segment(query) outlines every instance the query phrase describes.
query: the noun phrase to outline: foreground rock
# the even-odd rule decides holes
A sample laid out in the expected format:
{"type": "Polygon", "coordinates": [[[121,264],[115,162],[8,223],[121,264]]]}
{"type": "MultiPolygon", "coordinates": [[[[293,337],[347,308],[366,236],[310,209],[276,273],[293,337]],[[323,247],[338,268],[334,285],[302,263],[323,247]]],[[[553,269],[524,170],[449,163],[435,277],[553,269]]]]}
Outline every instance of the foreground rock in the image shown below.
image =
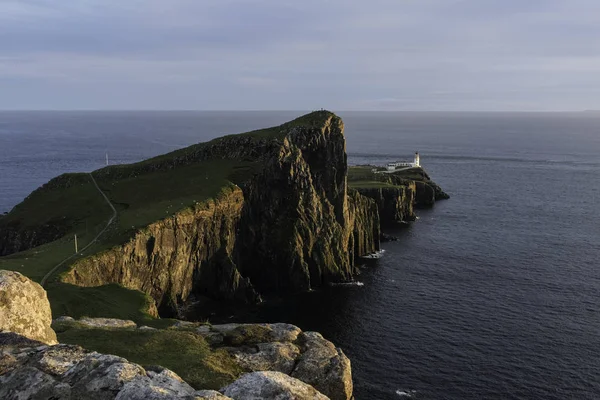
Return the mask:
{"type": "Polygon", "coordinates": [[[266,399],[289,400],[307,399],[316,400],[327,400],[328,398],[309,385],[282,373],[281,372],[257,372],[245,374],[238,380],[222,390],[224,394],[238,400],[255,400],[266,399]]]}
{"type": "MultiPolygon", "coordinates": [[[[334,400],[347,400],[352,398],[353,386],[350,361],[342,351],[317,332],[304,332],[294,325],[282,323],[268,324],[234,324],[211,325],[182,321],[178,321],[168,329],[193,332],[202,336],[213,349],[224,349],[232,355],[235,362],[244,370],[250,372],[260,372],[267,371],[283,373],[312,386],[323,394],[334,400]]],[[[90,319],[77,320],[61,318],[56,320],[64,329],[66,323],[77,329],[100,326],[112,329],[116,326],[129,326],[128,321],[112,320],[107,323],[102,319],[95,319],[93,324],[89,323],[90,319]]]]}
{"type": "MultiPolygon", "coordinates": [[[[196,332],[205,337],[209,343],[219,346],[224,346],[232,354],[239,365],[244,369],[250,371],[276,371],[286,374],[310,385],[333,400],[347,400],[352,398],[353,386],[350,361],[343,352],[320,334],[316,332],[302,332],[297,326],[281,323],[275,324],[247,324],[203,325],[196,328],[196,332]]],[[[183,326],[175,329],[184,329],[183,326]]],[[[184,327],[189,330],[189,325],[184,327]]]]}
{"type": "Polygon", "coordinates": [[[48,346],[12,333],[0,333],[0,398],[5,400],[30,399],[55,399],[68,400],[72,399],[107,400],[165,400],[169,399],[220,400],[257,400],[262,399],[285,400],[325,400],[330,399],[308,384],[280,372],[269,371],[249,373],[219,391],[195,390],[172,371],[159,367],[143,367],[118,356],[101,354],[85,350],[78,346],[70,345],[48,346]]]}
{"type": "Polygon", "coordinates": [[[56,334],[50,327],[52,321],[51,308],[45,290],[38,284],[30,280],[18,272],[0,270],[0,330],[11,331],[31,339],[48,344],[57,344],[56,334]]]}
{"type": "Polygon", "coordinates": [[[11,333],[0,333],[0,399],[87,399],[94,400],[115,399],[146,400],[212,398],[196,396],[195,390],[172,371],[159,367],[151,369],[145,369],[118,356],[101,354],[85,350],[78,346],[68,345],[45,346],[38,342],[28,340],[11,333]]]}
{"type": "MultiPolygon", "coordinates": [[[[51,314],[45,291],[38,285],[16,272],[0,271],[0,307],[4,330],[0,334],[0,399],[130,399],[149,400],[172,399],[295,399],[299,400],[320,399],[347,400],[352,398],[352,383],[350,362],[343,352],[316,332],[302,332],[298,327],[288,324],[229,324],[212,326],[198,323],[178,322],[169,329],[191,331],[205,338],[215,352],[229,352],[243,370],[251,372],[219,391],[197,391],[172,371],[159,366],[146,368],[115,355],[102,354],[84,349],[76,345],[46,345],[56,343],[56,335],[50,326],[51,314]],[[18,329],[17,334],[6,329],[18,329]]],[[[96,336],[119,329],[128,329],[128,335],[147,334],[148,327],[141,332],[133,321],[101,318],[83,318],[78,320],[68,317],[60,317],[54,322],[62,329],[86,330],[93,329],[96,336]]]]}

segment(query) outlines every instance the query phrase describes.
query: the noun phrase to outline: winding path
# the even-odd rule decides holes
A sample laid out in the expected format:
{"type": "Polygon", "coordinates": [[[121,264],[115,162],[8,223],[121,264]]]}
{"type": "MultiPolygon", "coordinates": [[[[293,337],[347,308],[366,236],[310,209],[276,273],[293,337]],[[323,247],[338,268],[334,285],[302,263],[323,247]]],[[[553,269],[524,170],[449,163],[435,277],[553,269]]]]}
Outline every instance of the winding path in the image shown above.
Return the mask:
{"type": "Polygon", "coordinates": [[[99,192],[104,198],[113,211],[113,214],[102,231],[96,235],[96,237],[82,249],[78,252],[70,256],[62,261],[54,267],[44,276],[40,282],[40,283],[44,288],[50,276],[54,274],[57,270],[67,262],[83,252],[96,242],[101,235],[105,232],[114,221],[117,216],[117,211],[104,192],[101,190],[96,181],[91,173],[88,173],[94,185],[99,192]]]}

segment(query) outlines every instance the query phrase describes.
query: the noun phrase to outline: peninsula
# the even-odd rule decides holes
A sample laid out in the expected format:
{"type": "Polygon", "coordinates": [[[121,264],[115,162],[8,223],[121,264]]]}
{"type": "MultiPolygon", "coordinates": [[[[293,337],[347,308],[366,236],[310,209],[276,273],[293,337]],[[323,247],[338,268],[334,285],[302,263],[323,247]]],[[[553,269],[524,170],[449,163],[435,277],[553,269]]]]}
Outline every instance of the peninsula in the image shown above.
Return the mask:
{"type": "Polygon", "coordinates": [[[447,196],[419,166],[379,175],[371,166],[347,167],[343,121],[333,113],[319,110],[277,127],[222,137],[133,164],[109,166],[90,173],[65,174],[53,179],[35,191],[0,221],[0,269],[16,270],[36,281],[44,280],[55,315],[140,318],[139,309],[152,316],[176,316],[178,307],[192,294],[226,301],[257,302],[262,294],[304,291],[327,283],[352,280],[356,258],[380,249],[380,224],[414,220],[413,206],[428,206],[447,196]],[[75,234],[79,240],[79,252],[66,262],[60,263],[73,253],[75,234]],[[113,299],[122,299],[124,304],[136,304],[132,309],[113,299]]]}

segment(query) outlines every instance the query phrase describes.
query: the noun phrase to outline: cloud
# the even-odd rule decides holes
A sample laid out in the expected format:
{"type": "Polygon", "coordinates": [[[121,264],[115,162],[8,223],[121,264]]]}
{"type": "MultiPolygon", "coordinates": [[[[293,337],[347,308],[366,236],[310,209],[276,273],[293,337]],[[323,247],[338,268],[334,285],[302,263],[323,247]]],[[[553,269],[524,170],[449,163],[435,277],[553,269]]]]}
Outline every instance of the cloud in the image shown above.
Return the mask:
{"type": "Polygon", "coordinates": [[[0,1],[0,108],[255,109],[310,109],[323,106],[334,109],[502,110],[519,108],[548,110],[600,108],[594,101],[600,85],[595,73],[600,65],[600,2],[589,0],[532,0],[527,2],[512,0],[308,0],[303,2],[284,0],[128,0],[82,0],[75,2],[58,2],[51,0],[0,1]]]}

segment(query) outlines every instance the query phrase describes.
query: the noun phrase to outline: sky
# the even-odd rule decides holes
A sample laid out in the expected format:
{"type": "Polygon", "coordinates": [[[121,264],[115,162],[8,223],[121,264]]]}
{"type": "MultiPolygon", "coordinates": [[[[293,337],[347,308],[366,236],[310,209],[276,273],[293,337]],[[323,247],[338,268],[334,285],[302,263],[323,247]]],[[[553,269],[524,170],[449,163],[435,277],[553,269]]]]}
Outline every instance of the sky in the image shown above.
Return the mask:
{"type": "Polygon", "coordinates": [[[574,111],[600,108],[600,0],[169,0],[0,0],[0,109],[221,110],[307,110],[325,108],[333,110],[502,111],[574,111]]]}

